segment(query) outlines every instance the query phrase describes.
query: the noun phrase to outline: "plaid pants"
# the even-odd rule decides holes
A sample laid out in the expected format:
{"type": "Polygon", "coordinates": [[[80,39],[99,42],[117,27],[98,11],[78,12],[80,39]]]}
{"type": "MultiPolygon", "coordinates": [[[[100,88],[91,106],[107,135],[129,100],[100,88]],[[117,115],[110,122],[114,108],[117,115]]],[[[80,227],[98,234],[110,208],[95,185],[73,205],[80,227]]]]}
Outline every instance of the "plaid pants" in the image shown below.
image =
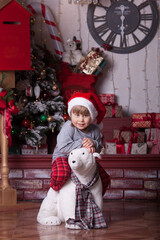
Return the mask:
{"type": "MultiPolygon", "coordinates": [[[[57,157],[52,164],[51,178],[50,182],[50,186],[56,191],[60,190],[65,183],[68,179],[70,177],[71,171],[70,167],[68,163],[68,159],[63,157],[57,157]]],[[[108,186],[110,182],[110,178],[109,176],[103,168],[98,162],[97,165],[98,163],[99,174],[102,182],[103,190],[103,195],[104,195],[108,186]]]]}

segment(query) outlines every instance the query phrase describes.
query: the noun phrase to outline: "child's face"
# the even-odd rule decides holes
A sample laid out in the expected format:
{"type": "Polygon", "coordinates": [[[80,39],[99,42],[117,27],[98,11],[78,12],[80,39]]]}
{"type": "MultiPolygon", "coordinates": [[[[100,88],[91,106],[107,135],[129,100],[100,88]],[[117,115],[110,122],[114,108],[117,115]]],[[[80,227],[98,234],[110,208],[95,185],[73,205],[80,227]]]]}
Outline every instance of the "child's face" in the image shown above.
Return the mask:
{"type": "Polygon", "coordinates": [[[91,119],[90,114],[86,114],[86,115],[79,113],[71,112],[71,121],[73,125],[77,128],[82,131],[85,131],[90,124],[91,123],[91,119]]]}

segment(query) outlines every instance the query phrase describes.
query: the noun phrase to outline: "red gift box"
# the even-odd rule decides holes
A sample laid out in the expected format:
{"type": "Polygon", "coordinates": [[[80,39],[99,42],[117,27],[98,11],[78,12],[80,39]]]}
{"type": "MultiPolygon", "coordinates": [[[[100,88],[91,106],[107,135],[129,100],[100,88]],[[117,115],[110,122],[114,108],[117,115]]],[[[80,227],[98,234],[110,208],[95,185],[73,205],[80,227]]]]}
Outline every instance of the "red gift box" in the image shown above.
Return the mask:
{"type": "Polygon", "coordinates": [[[147,129],[145,130],[147,134],[147,138],[148,152],[150,154],[160,154],[160,129],[156,128],[156,129],[154,128],[150,128],[152,129],[147,129]]]}
{"type": "Polygon", "coordinates": [[[132,127],[135,128],[147,128],[156,127],[160,127],[160,113],[136,113],[132,114],[132,127]]]}
{"type": "Polygon", "coordinates": [[[144,143],[145,141],[145,134],[144,132],[134,131],[133,130],[133,129],[125,127],[121,127],[120,129],[114,129],[113,134],[114,140],[115,138],[120,140],[122,138],[125,143],[129,143],[132,137],[132,142],[137,143],[144,143]]]}
{"type": "Polygon", "coordinates": [[[122,116],[122,106],[119,106],[119,105],[115,103],[107,102],[105,105],[106,111],[105,118],[121,118],[122,116]]]}
{"type": "Polygon", "coordinates": [[[113,94],[100,94],[98,95],[102,103],[105,104],[109,102],[113,104],[115,101],[114,97],[115,99],[115,95],[113,94]]]}

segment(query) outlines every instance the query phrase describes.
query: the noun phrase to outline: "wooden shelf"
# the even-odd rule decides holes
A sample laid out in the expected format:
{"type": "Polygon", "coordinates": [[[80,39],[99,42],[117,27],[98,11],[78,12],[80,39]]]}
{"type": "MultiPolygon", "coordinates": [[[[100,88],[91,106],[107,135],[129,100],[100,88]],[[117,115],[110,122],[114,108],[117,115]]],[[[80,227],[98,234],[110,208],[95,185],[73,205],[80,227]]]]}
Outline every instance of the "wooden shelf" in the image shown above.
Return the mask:
{"type": "MultiPolygon", "coordinates": [[[[119,154],[115,155],[102,155],[102,159],[100,160],[98,159],[99,163],[105,168],[160,168],[160,155],[153,154],[152,156],[151,154],[145,155],[126,155],[119,154]]],[[[25,169],[23,168],[32,169],[46,169],[51,168],[52,157],[52,153],[47,155],[10,155],[8,156],[8,160],[9,168],[12,169],[25,169]]]]}
{"type": "Polygon", "coordinates": [[[104,168],[160,168],[160,155],[158,154],[133,155],[127,155],[118,154],[114,155],[103,155],[101,160],[98,161],[103,165],[104,168]]]}

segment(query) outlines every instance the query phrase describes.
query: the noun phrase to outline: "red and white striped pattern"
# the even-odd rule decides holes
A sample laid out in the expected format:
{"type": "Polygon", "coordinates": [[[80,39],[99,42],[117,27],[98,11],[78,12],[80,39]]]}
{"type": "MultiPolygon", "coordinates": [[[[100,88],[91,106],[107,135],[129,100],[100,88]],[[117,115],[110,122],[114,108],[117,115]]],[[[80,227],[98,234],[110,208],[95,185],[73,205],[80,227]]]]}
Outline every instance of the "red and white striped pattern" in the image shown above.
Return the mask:
{"type": "Polygon", "coordinates": [[[59,58],[61,58],[63,53],[63,47],[61,39],[59,35],[55,21],[52,13],[48,6],[43,5],[45,4],[39,3],[32,3],[27,6],[31,11],[32,14],[41,13],[44,19],[46,24],[47,24],[51,39],[53,40],[54,49],[56,54],[59,58]]]}

